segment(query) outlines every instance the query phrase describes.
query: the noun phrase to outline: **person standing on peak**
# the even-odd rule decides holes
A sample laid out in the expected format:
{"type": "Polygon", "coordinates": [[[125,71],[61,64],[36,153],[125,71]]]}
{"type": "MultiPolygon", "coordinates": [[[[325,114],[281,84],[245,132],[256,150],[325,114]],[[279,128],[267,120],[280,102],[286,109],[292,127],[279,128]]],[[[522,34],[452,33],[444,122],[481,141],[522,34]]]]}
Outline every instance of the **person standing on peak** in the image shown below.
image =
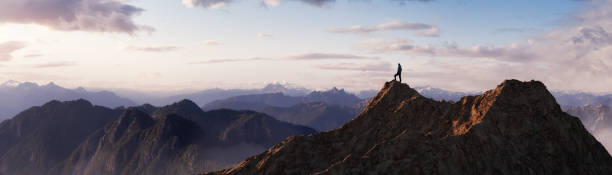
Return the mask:
{"type": "Polygon", "coordinates": [[[400,84],[402,80],[401,76],[402,68],[400,64],[401,63],[398,63],[398,67],[397,72],[394,76],[394,81],[396,81],[396,77],[399,76],[399,79],[400,81],[399,80],[400,84]]]}

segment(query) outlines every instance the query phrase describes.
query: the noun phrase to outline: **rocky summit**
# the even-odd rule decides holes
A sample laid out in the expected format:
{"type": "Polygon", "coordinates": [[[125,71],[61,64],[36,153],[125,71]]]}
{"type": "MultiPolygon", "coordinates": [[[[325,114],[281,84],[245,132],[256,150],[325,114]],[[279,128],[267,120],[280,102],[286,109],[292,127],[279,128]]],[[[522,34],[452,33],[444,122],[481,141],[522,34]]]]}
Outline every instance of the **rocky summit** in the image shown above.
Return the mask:
{"type": "Polygon", "coordinates": [[[260,154],[246,159],[232,168],[208,174],[612,174],[612,157],[596,139],[587,131],[578,118],[569,115],[563,112],[543,83],[537,81],[523,82],[515,80],[506,80],[495,88],[477,96],[467,96],[456,102],[442,102],[423,97],[418,92],[406,85],[395,81],[387,82],[360,114],[351,121],[337,129],[311,135],[289,137],[260,154]]]}

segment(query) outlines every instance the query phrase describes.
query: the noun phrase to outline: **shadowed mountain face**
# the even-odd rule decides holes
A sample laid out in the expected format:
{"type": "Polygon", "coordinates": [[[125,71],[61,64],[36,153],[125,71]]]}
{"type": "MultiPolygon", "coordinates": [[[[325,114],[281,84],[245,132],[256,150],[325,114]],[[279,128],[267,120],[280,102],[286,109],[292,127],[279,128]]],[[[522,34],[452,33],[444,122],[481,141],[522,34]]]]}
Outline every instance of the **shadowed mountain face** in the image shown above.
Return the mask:
{"type": "Polygon", "coordinates": [[[185,100],[160,108],[149,105],[145,105],[124,109],[118,108],[114,110],[93,105],[85,100],[64,102],[52,101],[40,107],[34,107],[23,112],[12,119],[0,123],[0,174],[72,174],[76,175],[119,174],[161,174],[192,174],[198,172],[217,170],[231,165],[251,155],[262,152],[268,147],[290,136],[315,133],[314,129],[279,121],[264,114],[247,111],[217,110],[204,112],[193,102],[185,100]]]}
{"type": "Polygon", "coordinates": [[[40,107],[34,107],[22,112],[13,118],[0,123],[0,174],[46,174],[49,169],[58,164],[63,160],[70,155],[73,150],[91,134],[97,129],[100,128],[114,120],[120,115],[120,111],[92,105],[92,104],[84,100],[79,100],[75,101],[65,102],[52,101],[40,107]]]}
{"type": "Polygon", "coordinates": [[[38,106],[50,101],[55,100],[65,101],[70,100],[85,99],[91,101],[93,104],[110,107],[127,106],[132,106],[136,104],[128,99],[120,97],[111,92],[106,91],[94,92],[86,91],[84,88],[70,89],[63,88],[52,83],[40,86],[34,83],[27,82],[23,83],[10,81],[0,85],[0,97],[3,97],[0,101],[0,121],[14,116],[19,112],[34,106],[38,106]]]}
{"type": "Polygon", "coordinates": [[[210,174],[612,174],[612,158],[602,145],[584,128],[579,119],[564,113],[543,84],[535,81],[527,82],[509,80],[504,82],[495,89],[488,91],[481,95],[464,97],[456,103],[435,101],[422,96],[408,86],[394,81],[388,82],[357,117],[338,129],[306,136],[291,137],[272,147],[263,153],[249,158],[232,168],[210,174]]]}
{"type": "Polygon", "coordinates": [[[569,108],[566,112],[570,114],[579,118],[587,129],[605,146],[608,152],[612,151],[612,112],[609,106],[601,105],[585,105],[585,106],[569,108]]]}

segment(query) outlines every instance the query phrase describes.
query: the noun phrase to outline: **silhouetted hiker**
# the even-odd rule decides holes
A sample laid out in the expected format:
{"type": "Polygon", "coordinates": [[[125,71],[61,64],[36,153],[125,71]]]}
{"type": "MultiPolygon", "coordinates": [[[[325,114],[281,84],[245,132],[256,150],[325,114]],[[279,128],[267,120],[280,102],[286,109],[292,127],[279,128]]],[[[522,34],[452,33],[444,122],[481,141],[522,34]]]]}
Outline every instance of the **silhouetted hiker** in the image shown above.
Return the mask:
{"type": "Polygon", "coordinates": [[[402,79],[401,76],[402,68],[400,64],[398,62],[398,67],[397,72],[394,76],[394,80],[396,80],[396,77],[399,76],[399,77],[400,82],[399,80],[400,84],[402,80],[400,79],[402,79]]]}

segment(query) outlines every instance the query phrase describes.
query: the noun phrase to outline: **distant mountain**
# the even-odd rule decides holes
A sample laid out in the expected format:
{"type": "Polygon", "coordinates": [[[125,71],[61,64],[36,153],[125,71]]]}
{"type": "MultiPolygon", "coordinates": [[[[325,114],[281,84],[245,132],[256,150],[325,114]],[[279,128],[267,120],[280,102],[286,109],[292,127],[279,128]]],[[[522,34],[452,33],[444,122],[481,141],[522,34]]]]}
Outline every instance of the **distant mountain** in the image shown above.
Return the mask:
{"type": "Polygon", "coordinates": [[[203,112],[193,101],[185,100],[162,107],[157,107],[147,104],[135,107],[110,109],[105,107],[95,106],[85,100],[63,102],[53,101],[39,107],[30,108],[13,118],[0,123],[0,174],[82,174],[86,175],[103,174],[192,174],[198,172],[216,170],[229,166],[244,158],[259,152],[289,136],[315,133],[313,129],[280,121],[261,113],[246,111],[218,110],[203,112]]]}
{"type": "Polygon", "coordinates": [[[238,174],[612,174],[612,158],[602,145],[584,128],[579,119],[563,112],[553,97],[542,83],[537,81],[523,82],[515,80],[507,80],[495,88],[477,96],[467,96],[456,102],[437,101],[424,97],[407,85],[394,81],[388,82],[357,117],[339,128],[325,132],[304,136],[290,137],[260,154],[249,158],[231,168],[208,174],[221,174],[225,175],[238,174]]]}
{"type": "Polygon", "coordinates": [[[165,105],[184,99],[191,99],[196,103],[200,105],[204,105],[216,100],[224,99],[236,96],[247,95],[260,94],[277,93],[281,93],[285,94],[289,96],[303,96],[311,92],[311,90],[303,88],[293,87],[287,87],[286,85],[278,84],[269,84],[261,89],[217,89],[219,88],[205,90],[193,93],[176,95],[171,96],[167,97],[146,97],[142,98],[136,97],[133,98],[143,103],[149,103],[155,105],[165,105]]]}
{"type": "Polygon", "coordinates": [[[296,97],[285,95],[282,93],[273,93],[269,94],[262,94],[246,95],[231,97],[226,99],[220,100],[216,100],[203,106],[202,109],[206,110],[223,109],[246,110],[261,111],[267,107],[271,106],[280,107],[288,107],[305,100],[303,97],[296,97]]]}
{"type": "Polygon", "coordinates": [[[565,109],[573,107],[578,107],[586,105],[600,105],[612,106],[612,94],[604,95],[596,95],[591,93],[579,92],[575,92],[573,93],[569,92],[557,91],[553,91],[552,93],[561,106],[565,109]]]}
{"type": "Polygon", "coordinates": [[[314,91],[304,97],[302,101],[307,102],[323,102],[327,104],[333,105],[346,106],[354,106],[364,100],[351,93],[346,92],[344,89],[338,89],[334,86],[332,89],[325,91],[314,91]]]}
{"type": "Polygon", "coordinates": [[[444,100],[449,101],[458,101],[463,97],[471,95],[477,95],[477,93],[473,93],[459,92],[449,91],[432,87],[430,86],[421,86],[423,87],[419,87],[413,88],[422,95],[429,98],[440,101],[444,100]]]}
{"type": "Polygon", "coordinates": [[[582,122],[585,127],[607,148],[608,152],[612,152],[612,111],[609,106],[601,105],[586,105],[578,107],[572,107],[565,111],[569,114],[578,117],[582,122]]]}
{"type": "Polygon", "coordinates": [[[128,99],[120,97],[109,91],[91,92],[84,89],[85,88],[69,89],[63,88],[52,83],[40,86],[38,84],[26,82],[23,83],[15,81],[8,81],[0,85],[0,97],[3,97],[0,101],[0,121],[14,116],[19,112],[34,106],[39,106],[51,100],[57,100],[64,101],[68,100],[85,99],[92,102],[93,104],[110,107],[112,108],[120,106],[132,106],[136,103],[128,99]]]}
{"type": "Polygon", "coordinates": [[[289,96],[282,93],[257,94],[251,95],[245,95],[232,97],[220,100],[216,100],[203,106],[203,110],[222,109],[249,110],[257,111],[261,111],[267,107],[289,107],[301,102],[322,102],[331,105],[347,106],[351,107],[362,102],[363,100],[353,94],[347,92],[342,89],[338,89],[334,87],[330,90],[326,91],[314,91],[304,96],[289,96]]]}
{"type": "Polygon", "coordinates": [[[302,102],[289,107],[272,107],[272,106],[264,108],[261,112],[265,113],[280,120],[311,127],[319,131],[324,131],[337,128],[338,127],[349,121],[359,113],[362,108],[358,106],[356,107],[350,107],[335,105],[329,105],[323,102],[302,102]]]}
{"type": "Polygon", "coordinates": [[[214,101],[202,107],[205,110],[223,109],[244,110],[250,110],[265,113],[277,119],[295,124],[303,125],[311,127],[321,131],[335,128],[340,126],[354,117],[364,106],[363,100],[352,94],[336,88],[326,91],[315,91],[305,96],[297,97],[285,95],[281,93],[265,94],[248,95],[232,97],[227,99],[214,101]]]}

